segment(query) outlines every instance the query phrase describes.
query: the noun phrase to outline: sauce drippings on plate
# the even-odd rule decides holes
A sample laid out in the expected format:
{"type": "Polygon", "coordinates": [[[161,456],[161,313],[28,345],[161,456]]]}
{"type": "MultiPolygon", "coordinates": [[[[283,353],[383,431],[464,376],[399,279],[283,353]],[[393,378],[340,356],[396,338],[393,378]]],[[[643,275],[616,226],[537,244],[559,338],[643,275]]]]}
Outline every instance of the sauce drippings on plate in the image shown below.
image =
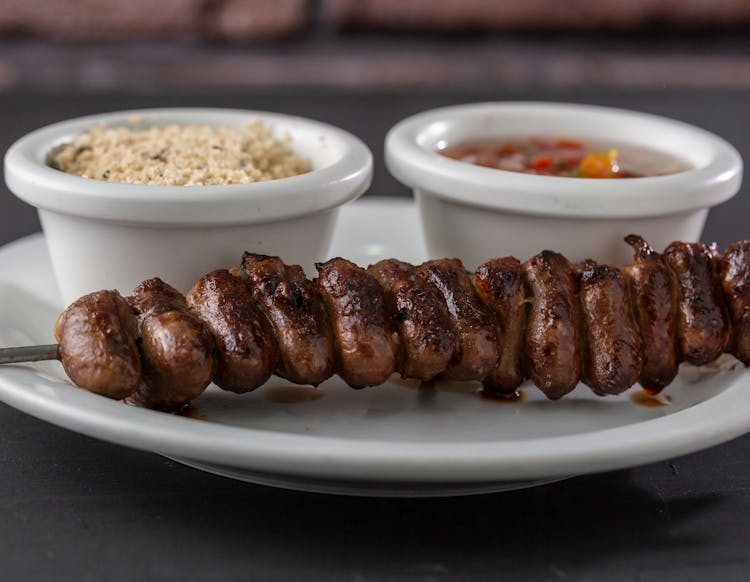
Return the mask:
{"type": "Polygon", "coordinates": [[[667,395],[652,392],[644,389],[640,391],[634,392],[631,395],[631,401],[638,405],[650,408],[661,407],[669,405],[671,402],[671,398],[667,395]]]}
{"type": "Polygon", "coordinates": [[[535,137],[530,139],[492,140],[475,140],[440,149],[439,153],[455,160],[491,168],[515,172],[549,176],[588,178],[634,178],[673,174],[690,169],[690,165],[680,158],[655,150],[647,148],[590,141],[582,141],[565,138],[545,138],[535,137]]]}

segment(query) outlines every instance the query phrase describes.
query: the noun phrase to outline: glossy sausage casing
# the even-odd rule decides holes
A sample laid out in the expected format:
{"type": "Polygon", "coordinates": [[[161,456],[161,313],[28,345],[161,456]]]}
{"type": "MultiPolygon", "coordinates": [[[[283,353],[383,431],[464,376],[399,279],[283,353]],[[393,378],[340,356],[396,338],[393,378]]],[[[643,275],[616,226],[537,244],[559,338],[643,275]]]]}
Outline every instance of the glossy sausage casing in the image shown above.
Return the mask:
{"type": "Polygon", "coordinates": [[[387,317],[383,293],[375,278],[357,265],[342,258],[336,258],[316,265],[319,272],[317,284],[329,315],[336,340],[340,377],[354,389],[383,384],[396,369],[397,346],[395,341],[393,325],[387,317]]]}
{"type": "Polygon", "coordinates": [[[619,394],[635,384],[640,375],[642,364],[640,337],[632,319],[626,280],[619,269],[587,260],[578,270],[578,291],[581,308],[583,358],[582,363],[582,380],[598,395],[619,394]]]}
{"type": "Polygon", "coordinates": [[[674,274],[667,265],[662,256],[654,251],[642,237],[635,235],[630,235],[624,240],[634,248],[634,261],[624,269],[628,282],[632,311],[641,339],[643,363],[639,381],[642,386],[653,392],[658,392],[671,383],[678,372],[679,360],[676,347],[678,296],[677,282],[674,274]]]}
{"type": "Polygon", "coordinates": [[[139,329],[143,363],[143,383],[133,398],[134,402],[152,408],[171,411],[179,409],[201,394],[211,381],[214,370],[213,343],[207,328],[199,318],[190,312],[183,296],[173,288],[156,277],[143,282],[134,290],[129,300],[139,316],[139,329]]]}
{"type": "Polygon", "coordinates": [[[552,399],[560,398],[575,388],[579,380],[581,368],[581,343],[579,329],[579,313],[572,265],[564,256],[551,251],[544,251],[522,264],[526,294],[530,301],[527,316],[525,343],[525,366],[528,375],[539,389],[552,399]]]}
{"type": "Polygon", "coordinates": [[[78,299],[62,313],[55,327],[55,334],[60,346],[60,356],[65,371],[74,384],[92,392],[116,399],[126,398],[137,390],[141,382],[141,360],[137,344],[137,322],[134,314],[126,302],[117,291],[104,290],[89,294],[78,299]]]}
{"type": "Polygon", "coordinates": [[[728,343],[730,331],[730,327],[718,274],[718,261],[713,250],[701,243],[672,242],[663,253],[667,263],[676,275],[679,285],[679,302],[677,330],[678,348],[683,359],[694,365],[704,365],[718,358],[723,352],[728,343]]]}
{"type": "Polygon", "coordinates": [[[403,377],[420,379],[426,382],[446,370],[453,356],[455,341],[451,321],[442,296],[434,287],[426,284],[423,276],[413,265],[394,259],[385,259],[369,267],[368,272],[374,276],[384,291],[389,314],[396,324],[399,336],[399,371],[403,377]]]}
{"type": "Polygon", "coordinates": [[[474,275],[474,285],[484,303],[490,307],[494,313],[497,326],[497,337],[502,338],[499,364],[483,381],[485,391],[489,394],[504,394],[513,393],[524,380],[523,361],[523,347],[525,327],[525,297],[520,262],[512,257],[492,259],[479,266],[474,275]]]}
{"type": "Polygon", "coordinates": [[[720,277],[723,290],[731,320],[732,328],[731,342],[728,350],[746,366],[750,366],[750,241],[741,241],[730,244],[726,250],[721,260],[720,277]]]}
{"type": "Polygon", "coordinates": [[[335,354],[334,341],[318,291],[314,284],[306,278],[303,269],[297,265],[286,265],[277,257],[245,253],[243,257],[242,268],[254,297],[272,325],[280,352],[277,374],[295,383],[318,385],[335,372],[335,354]]]}
{"type": "Polygon", "coordinates": [[[226,270],[216,270],[202,277],[187,295],[187,302],[193,312],[203,320],[212,334],[216,347],[216,369],[213,381],[223,389],[238,393],[251,391],[267,381],[274,369],[278,355],[275,337],[270,325],[255,303],[245,281],[231,274],[226,270]]]}
{"type": "Polygon", "coordinates": [[[471,277],[459,259],[440,259],[423,263],[419,268],[425,279],[440,292],[451,317],[456,339],[455,353],[450,365],[442,376],[448,379],[463,381],[474,380],[482,380],[496,368],[499,360],[500,347],[492,314],[489,308],[483,303],[473,285],[471,277]]]}

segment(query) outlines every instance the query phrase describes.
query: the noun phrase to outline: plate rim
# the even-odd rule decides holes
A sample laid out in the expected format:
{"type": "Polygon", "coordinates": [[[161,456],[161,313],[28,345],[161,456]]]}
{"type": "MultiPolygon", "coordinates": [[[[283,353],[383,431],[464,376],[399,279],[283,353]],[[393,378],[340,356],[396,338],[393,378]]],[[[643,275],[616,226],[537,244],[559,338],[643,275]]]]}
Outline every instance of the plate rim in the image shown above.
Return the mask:
{"type": "Polygon", "coordinates": [[[157,453],[232,467],[290,475],[304,475],[365,480],[374,476],[387,481],[476,481],[529,479],[606,471],[665,459],[706,448],[744,434],[750,422],[750,400],[744,396],[750,374],[744,371],[729,388],[707,400],[673,414],[617,427],[568,435],[502,442],[414,443],[359,439],[352,441],[329,436],[292,434],[263,429],[229,426],[132,407],[72,387],[66,401],[60,401],[39,391],[19,390],[10,379],[20,373],[27,382],[38,382],[39,378],[32,369],[12,366],[0,378],[0,399],[13,407],[53,424],[107,441],[157,453]],[[659,433],[656,441],[641,437],[628,442],[628,438],[642,432],[659,433]]]}

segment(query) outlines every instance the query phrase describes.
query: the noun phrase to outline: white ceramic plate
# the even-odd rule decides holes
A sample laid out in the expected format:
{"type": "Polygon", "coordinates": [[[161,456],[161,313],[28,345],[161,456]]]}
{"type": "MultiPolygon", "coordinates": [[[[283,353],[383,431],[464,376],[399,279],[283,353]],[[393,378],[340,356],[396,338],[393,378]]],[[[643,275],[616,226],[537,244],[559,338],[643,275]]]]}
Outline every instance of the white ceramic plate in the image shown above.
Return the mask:
{"type": "MultiPolygon", "coordinates": [[[[66,381],[58,362],[0,368],[0,399],[14,407],[55,424],[112,442],[160,453],[192,466],[243,480],[296,489],[350,494],[421,496],[467,494],[511,489],[575,475],[632,466],[681,455],[729,440],[750,430],[750,374],[728,357],[707,369],[683,368],[676,382],[666,390],[672,402],[660,407],[648,407],[634,402],[638,387],[619,397],[598,398],[582,385],[562,401],[547,401],[533,386],[523,386],[524,400],[513,404],[484,401],[474,393],[477,385],[452,383],[427,390],[399,381],[356,392],[335,378],[322,385],[322,397],[309,399],[312,389],[289,388],[287,381],[275,378],[253,394],[239,396],[211,388],[197,400],[191,417],[181,417],[130,407],[74,388],[66,381]]],[[[0,249],[0,346],[52,342],[52,324],[60,308],[43,238],[38,234],[0,249]]],[[[419,262],[424,256],[414,206],[404,201],[366,200],[344,208],[332,251],[366,265],[386,255],[419,262]]],[[[503,253],[501,249],[487,249],[487,256],[503,253]]]]}

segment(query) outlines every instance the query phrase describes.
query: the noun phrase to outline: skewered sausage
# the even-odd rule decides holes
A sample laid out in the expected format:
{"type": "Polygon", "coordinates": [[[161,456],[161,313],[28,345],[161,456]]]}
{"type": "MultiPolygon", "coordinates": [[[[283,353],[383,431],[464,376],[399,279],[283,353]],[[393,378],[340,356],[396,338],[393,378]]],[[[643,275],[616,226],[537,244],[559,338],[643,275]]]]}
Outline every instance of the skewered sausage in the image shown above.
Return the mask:
{"type": "Polygon", "coordinates": [[[730,244],[721,259],[720,276],[723,292],[731,319],[732,328],[731,343],[728,350],[746,366],[750,365],[750,241],[742,241],[730,244]]]}
{"type": "Polygon", "coordinates": [[[576,386],[580,377],[581,359],[578,306],[575,292],[573,266],[564,256],[551,251],[544,251],[523,264],[523,273],[526,292],[531,301],[527,317],[527,326],[525,342],[525,369],[536,386],[552,399],[561,398],[576,386]]]}
{"type": "MultiPolygon", "coordinates": [[[[200,394],[212,378],[226,387],[244,391],[263,381],[275,364],[277,337],[287,351],[276,368],[294,382],[314,383],[335,370],[354,388],[383,383],[397,368],[405,377],[483,380],[486,393],[511,393],[526,376],[554,400],[569,392],[581,378],[599,394],[617,394],[639,379],[646,388],[657,392],[674,378],[680,358],[693,363],[707,363],[727,349],[746,364],[750,363],[750,242],[733,243],[720,259],[715,249],[699,244],[672,243],[661,257],[640,237],[631,234],[626,240],[635,250],[634,263],[621,270],[589,261],[575,268],[563,256],[547,250],[521,264],[513,258],[494,259],[481,266],[472,278],[457,259],[430,261],[418,267],[388,259],[366,270],[341,258],[318,264],[319,278],[308,282],[299,267],[287,267],[276,257],[245,255],[244,268],[210,273],[189,294],[192,313],[183,296],[157,278],[146,281],[134,290],[129,306],[115,291],[100,291],[77,300],[62,314],[56,327],[59,357],[72,380],[84,388],[115,398],[127,397],[141,405],[173,411],[200,394]],[[252,335],[253,349],[263,363],[256,368],[236,357],[232,343],[242,337],[241,330],[252,335]],[[312,365],[305,361],[305,353],[313,353],[312,365]],[[309,337],[303,335],[309,325],[314,329],[309,337]]],[[[55,350],[43,345],[33,359],[54,358],[55,350]]],[[[0,353],[0,361],[21,361],[20,355],[0,353]]]]}
{"type": "Polygon", "coordinates": [[[640,338],[632,320],[625,278],[619,269],[587,260],[579,270],[577,279],[580,304],[583,355],[582,364],[582,379],[597,395],[618,394],[630,388],[638,379],[642,365],[640,338]]]}
{"type": "Polygon", "coordinates": [[[499,344],[491,312],[481,300],[473,286],[471,278],[459,259],[443,259],[425,262],[419,268],[428,283],[434,286],[442,296],[452,321],[456,342],[454,355],[449,366],[442,376],[454,380],[482,380],[497,366],[499,358],[499,344]]]}
{"type": "Polygon", "coordinates": [[[679,284],[679,304],[677,326],[677,336],[679,352],[684,360],[694,365],[704,365],[718,358],[724,350],[729,340],[730,328],[720,284],[717,277],[718,263],[714,250],[701,243],[672,242],[664,251],[665,260],[677,277],[679,284]]]}
{"type": "Polygon", "coordinates": [[[143,360],[143,382],[132,398],[133,402],[147,407],[170,411],[179,409],[201,394],[211,381],[214,371],[213,345],[208,331],[202,321],[190,312],[183,296],[173,288],[158,278],[151,278],[134,289],[129,301],[138,314],[140,345],[143,360]]]}
{"type": "Polygon", "coordinates": [[[474,275],[474,285],[481,299],[493,311],[497,327],[497,337],[502,338],[498,366],[483,379],[483,389],[490,395],[513,394],[524,380],[523,361],[523,349],[525,326],[525,311],[526,307],[520,261],[512,257],[492,259],[479,266],[474,275]]]}
{"type": "Polygon", "coordinates": [[[630,235],[624,240],[634,248],[634,262],[623,269],[627,276],[633,315],[640,334],[643,363],[639,381],[642,386],[653,392],[658,392],[671,383],[677,374],[679,362],[676,350],[676,338],[678,295],[677,281],[661,255],[653,250],[643,238],[637,235],[630,235]]]}
{"type": "Polygon", "coordinates": [[[141,381],[141,361],[137,344],[137,325],[135,317],[127,303],[117,291],[98,291],[78,299],[61,314],[55,326],[55,336],[60,345],[59,354],[66,373],[76,385],[92,392],[116,399],[126,398],[137,389],[141,381]]]}
{"type": "Polygon", "coordinates": [[[273,331],[279,345],[280,357],[276,373],[294,382],[302,384],[308,383],[316,386],[331,376],[335,370],[335,359],[334,342],[321,299],[314,284],[306,278],[301,267],[296,265],[285,265],[279,257],[245,253],[242,262],[242,269],[255,299],[273,326],[273,331]]]}
{"type": "Polygon", "coordinates": [[[331,320],[338,351],[339,376],[354,389],[381,384],[386,381],[395,370],[397,353],[393,327],[387,318],[383,293],[375,278],[360,267],[342,258],[336,258],[316,265],[319,272],[317,284],[331,320]]]}
{"type": "Polygon", "coordinates": [[[257,307],[244,281],[225,270],[216,270],[202,277],[187,295],[187,303],[193,312],[206,324],[212,335],[216,346],[216,368],[213,381],[223,389],[238,393],[251,391],[267,381],[274,369],[278,356],[275,334],[267,320],[257,307]]]}
{"type": "Polygon", "coordinates": [[[426,284],[423,274],[410,264],[394,259],[385,259],[369,267],[368,272],[374,276],[384,291],[389,314],[397,326],[399,338],[399,365],[398,370],[404,378],[414,378],[426,381],[430,380],[446,370],[453,356],[455,341],[450,319],[442,295],[432,286],[426,284]]]}

